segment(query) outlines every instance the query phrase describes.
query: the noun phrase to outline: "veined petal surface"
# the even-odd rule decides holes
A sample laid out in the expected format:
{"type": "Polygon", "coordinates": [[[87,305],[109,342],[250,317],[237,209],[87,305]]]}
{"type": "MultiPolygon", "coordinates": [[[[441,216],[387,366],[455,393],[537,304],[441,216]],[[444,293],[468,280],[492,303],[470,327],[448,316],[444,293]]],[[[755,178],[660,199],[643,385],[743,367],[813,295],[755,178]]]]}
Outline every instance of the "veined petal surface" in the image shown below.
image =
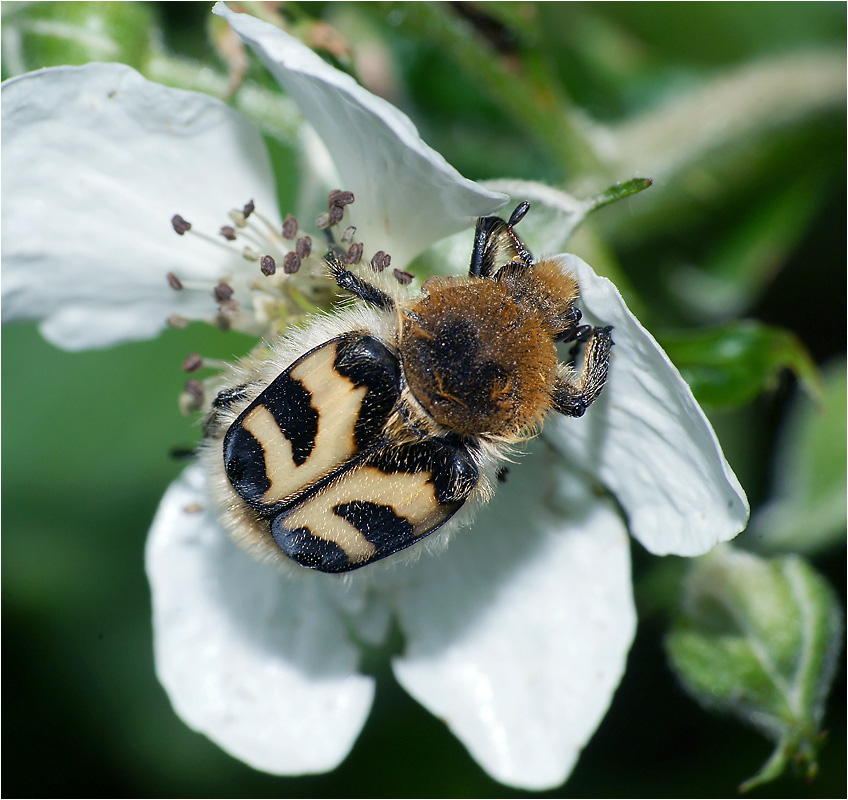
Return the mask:
{"type": "Polygon", "coordinates": [[[338,188],[354,191],[357,200],[349,210],[357,228],[357,238],[373,250],[382,249],[390,253],[396,266],[402,266],[435,241],[472,225],[477,217],[492,214],[506,203],[506,195],[488,190],[461,176],[441,155],[424,143],[410,119],[388,102],[364,89],[351,77],[331,66],[298,40],[274,26],[245,14],[237,14],[218,2],[213,11],[227,20],[294,100],[324,142],[332,156],[344,185],[338,188]]]}
{"type": "Polygon", "coordinates": [[[169,314],[177,312],[188,318],[209,318],[217,307],[210,289],[235,268],[248,270],[236,253],[189,235],[178,237],[169,220],[178,212],[204,232],[214,235],[227,220],[227,212],[252,200],[268,217],[278,218],[273,176],[265,146],[258,131],[245,118],[214,98],[150,83],[131,68],[116,63],[45,69],[9,80],[2,86],[2,206],[3,320],[41,319],[42,334],[51,342],[70,351],[153,337],[164,328],[169,314]],[[171,270],[183,281],[210,281],[209,292],[174,292],[165,278],[171,270]]]}
{"type": "Polygon", "coordinates": [[[373,700],[374,680],[356,672],[359,656],[333,600],[337,582],[325,593],[320,576],[308,572],[296,577],[282,575],[272,566],[259,563],[231,541],[210,512],[196,508],[208,503],[202,469],[193,465],[170,487],[161,504],[147,542],[146,565],[152,591],[156,671],[176,710],[188,725],[206,734],[222,748],[253,767],[273,773],[294,775],[332,770],[345,758],[364,724],[373,700]]]}
{"type": "Polygon", "coordinates": [[[623,521],[611,502],[596,497],[580,480],[563,472],[561,460],[537,441],[530,456],[519,460],[492,502],[482,510],[472,529],[458,532],[443,558],[427,557],[406,568],[391,590],[408,647],[393,663],[395,674],[406,690],[446,724],[490,775],[504,783],[526,789],[544,789],[561,785],[605,713],[621,677],[635,630],[630,571],[629,540],[623,521]]]}
{"type": "Polygon", "coordinates": [[[648,550],[656,554],[701,555],[719,542],[729,540],[746,527],[749,511],[746,495],[723,453],[713,429],[685,381],[654,338],[629,311],[615,286],[574,255],[559,256],[562,266],[577,276],[586,324],[613,326],[614,345],[608,381],[602,394],[581,419],[550,419],[544,433],[574,464],[596,476],[613,493],[626,512],[630,531],[648,550]]]}

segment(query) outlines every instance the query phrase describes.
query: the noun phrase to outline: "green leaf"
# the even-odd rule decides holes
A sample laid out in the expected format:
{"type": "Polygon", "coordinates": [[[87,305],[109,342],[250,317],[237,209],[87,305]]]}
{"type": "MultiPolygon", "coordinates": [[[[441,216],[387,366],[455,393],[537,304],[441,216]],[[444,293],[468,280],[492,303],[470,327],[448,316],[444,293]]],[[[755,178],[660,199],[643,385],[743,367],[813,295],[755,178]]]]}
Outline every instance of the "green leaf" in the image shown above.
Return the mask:
{"type": "Polygon", "coordinates": [[[664,641],[672,668],[686,690],[704,707],[732,714],[777,744],[774,753],[758,774],[742,784],[742,791],[777,778],[791,762],[808,777],[814,776],[825,702],[842,644],[843,619],[831,587],[802,558],[793,555],[768,561],[725,545],[696,561],[684,585],[681,615],[664,641]]]}
{"type": "Polygon", "coordinates": [[[651,178],[635,178],[630,180],[613,185],[603,192],[590,200],[586,201],[589,205],[589,211],[593,211],[620,200],[649,188],[652,184],[651,178]]]}
{"type": "Polygon", "coordinates": [[[49,66],[85,64],[92,61],[123,62],[140,70],[149,56],[154,27],[151,11],[147,4],[119,2],[47,2],[3,4],[3,72],[6,77],[49,66]]]}
{"type": "Polygon", "coordinates": [[[782,371],[787,368],[795,373],[805,390],[817,397],[820,392],[820,380],[814,363],[801,342],[790,331],[750,321],[741,321],[703,330],[661,335],[661,343],[701,403],[715,407],[739,406],[751,401],[762,392],[774,388],[782,371]]]}
{"type": "Polygon", "coordinates": [[[846,525],[846,483],[848,479],[845,444],[848,433],[846,418],[846,381],[848,377],[845,360],[841,359],[823,370],[823,393],[819,403],[813,403],[808,396],[799,395],[790,409],[778,448],[772,500],[754,517],[749,533],[752,541],[759,548],[773,550],[818,551],[844,540],[846,525]]]}

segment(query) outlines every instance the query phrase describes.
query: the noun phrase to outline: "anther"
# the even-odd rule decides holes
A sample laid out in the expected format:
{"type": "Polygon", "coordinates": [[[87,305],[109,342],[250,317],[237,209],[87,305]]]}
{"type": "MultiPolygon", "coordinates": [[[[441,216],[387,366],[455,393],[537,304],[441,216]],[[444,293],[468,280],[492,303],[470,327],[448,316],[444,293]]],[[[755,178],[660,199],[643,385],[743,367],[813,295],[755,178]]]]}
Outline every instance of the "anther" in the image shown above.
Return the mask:
{"type": "Polygon", "coordinates": [[[408,285],[413,280],[414,276],[413,274],[407,271],[396,268],[392,271],[394,276],[398,282],[404,285],[408,285]]]}
{"type": "Polygon", "coordinates": [[[213,289],[213,294],[217,301],[222,302],[230,300],[234,293],[234,289],[225,282],[221,282],[213,289]]]}
{"type": "Polygon", "coordinates": [[[260,262],[260,268],[262,273],[266,276],[271,276],[275,274],[276,270],[276,263],[273,257],[266,254],[261,257],[260,262]]]}
{"type": "Polygon", "coordinates": [[[229,212],[228,216],[233,222],[237,228],[244,228],[247,224],[245,214],[241,210],[234,209],[229,212]]]}
{"type": "Polygon", "coordinates": [[[183,289],[183,285],[179,278],[172,272],[169,272],[166,277],[171,288],[177,291],[183,289]]]}
{"type": "Polygon", "coordinates": [[[246,219],[252,214],[255,209],[255,204],[252,198],[242,209],[242,213],[245,219],[246,219]]]}
{"type": "Polygon", "coordinates": [[[306,235],[297,239],[295,252],[301,260],[308,258],[312,250],[312,241],[310,236],[306,235]]]}
{"type": "Polygon", "coordinates": [[[190,372],[194,372],[200,369],[203,365],[203,359],[198,353],[191,353],[183,362],[181,368],[183,371],[190,372]]]}
{"type": "Polygon", "coordinates": [[[390,266],[391,262],[391,256],[383,251],[377,251],[371,259],[371,266],[374,271],[381,272],[390,266]]]}
{"type": "Polygon", "coordinates": [[[351,243],[355,234],[356,228],[355,226],[348,226],[343,233],[341,237],[341,242],[347,244],[351,243]]]}
{"type": "Polygon", "coordinates": [[[328,214],[329,220],[330,225],[334,225],[339,223],[342,219],[344,214],[344,206],[334,205],[330,207],[328,214]]]}
{"type": "Polygon", "coordinates": [[[355,199],[353,193],[349,191],[333,190],[328,197],[328,204],[330,208],[335,207],[343,208],[344,206],[352,204],[355,199]]]}
{"type": "Polygon", "coordinates": [[[354,242],[349,246],[346,256],[346,263],[351,264],[359,263],[363,254],[363,247],[362,243],[354,242]]]}
{"type": "Polygon", "coordinates": [[[295,217],[289,214],[285,218],[282,228],[282,234],[285,239],[292,240],[297,236],[298,228],[298,223],[295,217]]]}
{"type": "Polygon", "coordinates": [[[187,327],[188,323],[188,319],[180,314],[173,313],[168,316],[167,321],[168,326],[177,329],[182,329],[187,327]]]}
{"type": "Polygon", "coordinates": [[[233,227],[229,226],[222,226],[219,232],[219,234],[229,241],[235,241],[237,237],[236,231],[233,227]]]}
{"type": "Polygon", "coordinates": [[[285,274],[295,274],[300,268],[301,264],[301,260],[295,252],[290,252],[286,254],[283,265],[283,270],[285,274]]]}
{"type": "Polygon", "coordinates": [[[245,260],[257,262],[260,260],[260,255],[257,251],[247,245],[242,251],[242,255],[245,260]]]}
{"type": "Polygon", "coordinates": [[[184,408],[190,411],[194,411],[198,410],[202,407],[204,399],[204,390],[202,382],[196,379],[191,379],[186,382],[184,389],[184,408]]]}
{"type": "Polygon", "coordinates": [[[191,224],[178,214],[176,214],[171,218],[171,223],[176,233],[181,236],[191,229],[191,224]]]}
{"type": "Polygon", "coordinates": [[[316,227],[321,230],[324,230],[330,227],[331,224],[329,212],[321,212],[316,219],[316,227]]]}

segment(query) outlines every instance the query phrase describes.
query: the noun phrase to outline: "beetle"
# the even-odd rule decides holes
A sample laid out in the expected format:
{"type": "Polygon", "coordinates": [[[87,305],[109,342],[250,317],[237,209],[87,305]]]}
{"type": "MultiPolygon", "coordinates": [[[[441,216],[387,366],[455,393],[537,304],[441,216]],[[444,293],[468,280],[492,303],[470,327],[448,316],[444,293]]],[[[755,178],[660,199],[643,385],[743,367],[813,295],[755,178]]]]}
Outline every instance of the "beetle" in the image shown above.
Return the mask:
{"type": "Polygon", "coordinates": [[[359,301],[333,315],[314,318],[303,330],[283,336],[268,349],[267,358],[252,358],[235,369],[229,386],[218,393],[206,425],[205,459],[217,494],[224,498],[222,520],[237,537],[271,557],[283,556],[302,566],[329,573],[346,573],[405,550],[436,531],[448,532],[470,520],[474,510],[492,496],[500,469],[517,443],[534,435],[548,413],[581,417],[605,387],[613,344],[610,327],[581,326],[577,280],[554,259],[535,260],[514,230],[530,207],[523,201],[507,220],[492,215],[478,219],[468,276],[428,279],[415,297],[384,288],[351,269],[338,248],[331,248],[325,262],[335,282],[359,301]],[[559,361],[556,342],[573,342],[572,361],[559,361]],[[580,346],[583,352],[579,369],[572,363],[580,346]]]}

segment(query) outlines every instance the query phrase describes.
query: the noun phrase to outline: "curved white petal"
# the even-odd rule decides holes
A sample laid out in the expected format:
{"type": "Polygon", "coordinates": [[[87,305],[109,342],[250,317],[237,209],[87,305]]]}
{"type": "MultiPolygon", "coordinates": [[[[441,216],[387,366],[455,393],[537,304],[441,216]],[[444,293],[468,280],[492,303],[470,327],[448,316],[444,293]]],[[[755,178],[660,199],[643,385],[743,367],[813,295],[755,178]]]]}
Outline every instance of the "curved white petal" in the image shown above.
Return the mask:
{"type": "Polygon", "coordinates": [[[156,336],[172,312],[192,318],[208,317],[216,310],[211,288],[234,268],[248,269],[237,254],[189,235],[178,237],[169,219],[178,212],[199,229],[213,235],[228,221],[227,212],[253,199],[260,210],[274,218],[277,211],[271,166],[261,136],[248,121],[219,101],[204,95],[175,90],[147,81],[130,68],[116,63],[45,69],[4,82],[2,89],[2,205],[3,319],[43,319],[42,332],[54,344],[73,350],[156,336]],[[205,280],[210,292],[173,292],[165,277],[170,270],[185,281],[205,280]]]}
{"type": "Polygon", "coordinates": [[[260,59],[295,101],[329,149],[344,184],[340,188],[354,191],[356,202],[350,211],[357,226],[357,239],[364,241],[367,251],[386,250],[400,266],[437,240],[473,224],[476,217],[492,213],[504,205],[507,196],[489,191],[462,176],[439,154],[423,142],[410,119],[389,103],[360,87],[352,77],[330,66],[299,41],[278,28],[245,14],[233,13],[220,1],[214,8],[255,51],[260,59]]]}
{"type": "Polygon", "coordinates": [[[406,653],[394,661],[394,673],[406,690],[445,722],[487,772],[503,783],[528,789],[544,789],[561,785],[603,716],[622,675],[635,628],[630,575],[629,542],[624,524],[610,502],[598,499],[575,478],[563,476],[560,460],[537,444],[534,454],[517,462],[492,503],[483,510],[472,529],[457,534],[443,558],[427,557],[404,569],[392,591],[407,644],[406,653]]]}
{"type": "Polygon", "coordinates": [[[574,255],[559,256],[564,266],[579,280],[584,322],[595,325],[612,325],[615,344],[608,382],[603,394],[581,419],[556,418],[547,424],[544,434],[581,467],[596,475],[614,494],[626,512],[631,533],[652,553],[692,556],[706,552],[718,542],[729,540],[744,529],[750,511],[745,493],[726,460],[713,429],[682,377],[653,337],[629,311],[615,286],[574,255]]]}
{"type": "Polygon", "coordinates": [[[302,774],[331,770],[347,755],[364,723],[373,700],[373,679],[357,674],[358,652],[350,642],[339,614],[321,584],[322,577],[306,572],[302,578],[283,577],[272,567],[258,563],[233,543],[207,511],[185,509],[206,501],[204,478],[199,467],[191,467],[168,489],[154,522],[147,545],[146,566],[152,589],[156,669],[177,713],[192,727],[204,733],[224,749],[255,768],[278,774],[302,774]]]}

